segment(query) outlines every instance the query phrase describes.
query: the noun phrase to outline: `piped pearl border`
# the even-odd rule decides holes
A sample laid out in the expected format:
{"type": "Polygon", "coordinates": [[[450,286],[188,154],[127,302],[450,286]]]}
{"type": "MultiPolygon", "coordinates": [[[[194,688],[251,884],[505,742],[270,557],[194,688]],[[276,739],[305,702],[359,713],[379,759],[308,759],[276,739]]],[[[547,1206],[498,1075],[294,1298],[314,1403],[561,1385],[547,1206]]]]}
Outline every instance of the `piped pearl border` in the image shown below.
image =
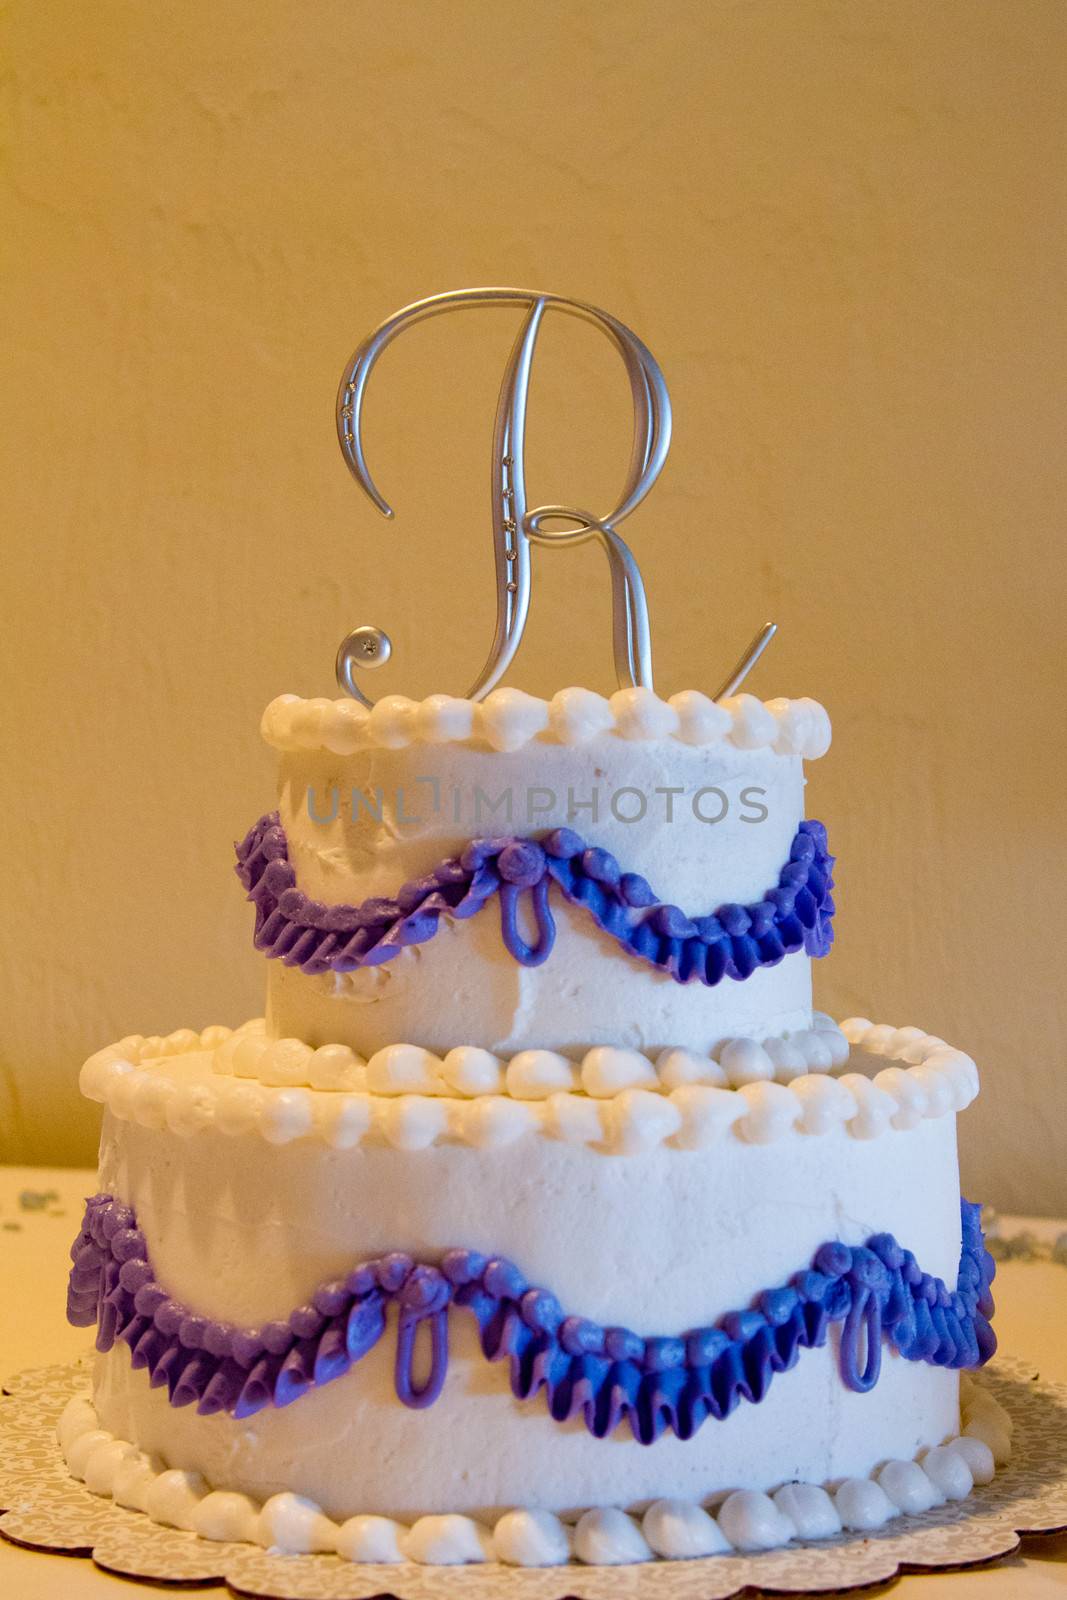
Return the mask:
{"type": "Polygon", "coordinates": [[[341,756],[372,748],[402,749],[414,744],[476,743],[510,753],[536,740],[570,746],[585,744],[599,735],[612,734],[634,743],[671,739],[697,747],[726,743],[743,750],[771,749],[777,754],[815,759],[825,754],[831,742],[830,720],[824,708],[811,698],[762,700],[745,693],[716,702],[696,690],[683,691],[664,701],[646,688],[624,688],[607,698],[583,688],[563,689],[547,701],[504,687],[475,702],[437,694],[419,702],[400,695],[384,696],[370,712],[353,699],[303,698],[288,693],[268,704],[260,725],[264,740],[279,751],[328,751],[341,756]]]}
{"type": "Polygon", "coordinates": [[[470,1097],[502,1094],[521,1101],[537,1101],[559,1091],[580,1092],[599,1100],[609,1099],[628,1089],[671,1090],[693,1084],[735,1089],[759,1081],[789,1083],[801,1076],[845,1067],[851,1047],[840,1026],[825,1014],[815,1012],[811,1028],[759,1041],[746,1037],[724,1040],[707,1055],[679,1049],[663,1050],[654,1058],[632,1049],[609,1046],[594,1047],[577,1061],[553,1050],[526,1050],[506,1059],[478,1046],[460,1046],[440,1056],[422,1046],[393,1044],[364,1059],[342,1044],[330,1044],[316,1049],[295,1038],[268,1039],[257,1020],[239,1030],[213,1051],[212,1068],[216,1074],[251,1079],[273,1087],[308,1087],[324,1091],[365,1092],[388,1096],[411,1094],[470,1097]]]}
{"type": "MultiPolygon", "coordinates": [[[[451,1085],[445,1092],[412,1092],[401,1082],[409,1067],[425,1072],[428,1053],[403,1045],[382,1053],[389,1091],[277,1086],[240,1075],[241,1050],[265,1045],[259,1020],[232,1034],[222,1026],[150,1038],[132,1036],[92,1056],[81,1069],[81,1092],[124,1120],[189,1137],[212,1126],[227,1135],[257,1134],[279,1146],[310,1136],[341,1150],[373,1143],[411,1152],[448,1142],[483,1149],[504,1147],[532,1133],[586,1147],[601,1154],[634,1155],[664,1147],[689,1151],[709,1148],[728,1136],[763,1145],[790,1134],[823,1135],[843,1126],[853,1138],[871,1139],[966,1109],[978,1092],[978,1072],[971,1058],[916,1028],[897,1029],[852,1018],[840,1030],[851,1046],[890,1063],[872,1076],[809,1066],[786,1084],[758,1074],[734,1088],[700,1078],[699,1072],[750,1073],[770,1051],[751,1040],[729,1041],[717,1061],[669,1051],[655,1064],[638,1053],[602,1048],[588,1053],[579,1065],[553,1052],[523,1052],[504,1069],[504,1088],[460,1097],[451,1085]],[[232,1050],[233,1075],[170,1076],[158,1069],[182,1055],[209,1051],[217,1068],[221,1046],[232,1050]]],[[[339,1045],[313,1052],[343,1078],[357,1059],[339,1045]]],[[[482,1061],[487,1080],[502,1064],[482,1061]]],[[[266,1048],[300,1045],[300,1041],[278,1041],[266,1048]]]]}
{"type": "Polygon", "coordinates": [[[889,1460],[869,1478],[850,1478],[831,1486],[787,1483],[771,1494],[747,1489],[723,1496],[708,1508],[692,1502],[659,1499],[639,1517],[614,1507],[588,1510],[572,1526],[549,1511],[516,1509],[503,1514],[492,1527],[462,1514],[424,1516],[409,1526],[382,1516],[356,1515],[339,1524],[326,1516],[315,1502],[290,1492],[278,1493],[262,1504],[237,1492],[211,1489],[198,1474],[168,1467],[102,1428],[89,1396],[71,1398],[58,1421],[56,1435],[71,1474],[96,1494],[143,1513],[157,1523],[193,1532],[207,1540],[248,1542],[286,1554],[331,1552],[355,1563],[458,1565],[495,1561],[515,1566],[612,1565],[768,1550],[790,1542],[826,1539],[846,1531],[871,1532],[900,1515],[914,1515],[966,1497],[976,1484],[986,1484],[1010,1458],[1012,1423],[1007,1411],[979,1384],[965,1375],[961,1377],[962,1435],[922,1453],[917,1461],[889,1460]]]}

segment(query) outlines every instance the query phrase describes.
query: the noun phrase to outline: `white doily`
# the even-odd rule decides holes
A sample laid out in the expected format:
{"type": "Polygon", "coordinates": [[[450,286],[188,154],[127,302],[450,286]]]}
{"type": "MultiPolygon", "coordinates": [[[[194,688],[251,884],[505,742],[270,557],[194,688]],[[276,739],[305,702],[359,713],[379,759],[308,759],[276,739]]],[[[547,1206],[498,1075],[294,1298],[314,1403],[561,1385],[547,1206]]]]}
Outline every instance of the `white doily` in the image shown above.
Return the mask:
{"type": "Polygon", "coordinates": [[[1067,1530],[1067,1387],[1043,1382],[1025,1362],[999,1357],[982,1377],[1015,1422],[1012,1460],[988,1486],[976,1488],[965,1501],[892,1522],[883,1531],[766,1552],[608,1568],[575,1565],[549,1569],[515,1569],[496,1564],[447,1568],[410,1565],[358,1566],[334,1556],[273,1556],[251,1545],[208,1542],[191,1533],[168,1530],[94,1495],[69,1475],[54,1438],[55,1421],[70,1395],[85,1386],[85,1370],[77,1365],[45,1368],[19,1374],[0,1401],[0,1506],[0,1534],[13,1542],[65,1555],[90,1556],[102,1568],[122,1575],[163,1582],[225,1582],[240,1595],[275,1600],[362,1600],[387,1593],[400,1600],[514,1600],[726,1600],[751,1587],[787,1593],[851,1589],[886,1581],[901,1573],[986,1564],[1016,1551],[1020,1535],[1067,1530]]]}

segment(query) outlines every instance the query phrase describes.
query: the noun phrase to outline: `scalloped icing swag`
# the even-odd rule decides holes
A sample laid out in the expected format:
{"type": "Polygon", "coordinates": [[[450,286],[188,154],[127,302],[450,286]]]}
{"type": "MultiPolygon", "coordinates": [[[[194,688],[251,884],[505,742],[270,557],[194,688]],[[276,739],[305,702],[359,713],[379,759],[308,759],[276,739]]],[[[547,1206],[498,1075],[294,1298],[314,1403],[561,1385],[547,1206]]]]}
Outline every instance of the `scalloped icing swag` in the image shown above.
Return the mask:
{"type": "Polygon", "coordinates": [[[133,1368],[147,1368],[151,1387],[166,1386],[172,1406],[195,1404],[198,1413],[247,1417],[269,1405],[287,1406],[311,1388],[342,1376],[383,1337],[390,1303],[397,1304],[395,1382],[398,1399],[411,1408],[427,1407],[440,1395],[447,1371],[449,1313],[454,1305],[473,1314],[486,1360],[508,1360],[512,1393],[523,1401],[543,1392],[553,1420],[579,1418],[596,1438],[608,1437],[624,1418],[638,1442],[650,1444],[667,1431],[688,1440],[708,1418],[724,1419],[742,1399],[755,1403],[764,1397],[775,1375],[795,1365],[801,1349],[823,1346],[833,1325],[840,1324],[838,1356],[841,1379],[852,1391],[868,1392],[878,1380],[884,1338],[906,1359],[959,1370],[980,1367],[994,1352],[992,1281],[996,1264],[984,1248],[979,1207],[961,1200],[962,1250],[956,1291],[922,1269],[889,1233],[873,1235],[863,1247],[828,1241],[788,1285],[763,1292],[752,1307],[675,1337],[647,1337],[566,1314],[553,1294],[528,1283],[513,1263],[462,1248],[448,1251],[436,1265],[396,1252],[359,1265],[345,1279],[324,1284],[287,1318],[250,1329],[205,1318],[175,1302],[156,1280],[133,1210],[107,1194],[89,1198],[82,1228],[73,1246],[67,1314],[74,1326],[97,1326],[96,1348],[105,1353],[120,1339],[129,1346],[133,1368]],[[416,1337],[425,1323],[430,1343],[429,1372],[420,1384],[413,1377],[416,1337]]]}
{"type": "Polygon", "coordinates": [[[643,876],[624,872],[609,851],[589,846],[570,829],[556,829],[538,839],[515,837],[474,839],[459,856],[445,859],[430,874],[404,884],[393,899],[371,898],[360,904],[328,905],[308,898],[298,887],[278,812],[261,817],[236,848],[236,871],[256,909],[255,948],[309,975],[350,971],[391,961],[406,947],[426,943],[436,934],[442,914],[461,921],[478,913],[495,894],[499,896],[503,944],[518,963],[532,967],[547,961],[555,941],[555,924],[548,901],[553,881],[568,901],[579,906],[632,957],[648,963],[680,983],[696,981],[713,987],[725,977],[744,981],[759,967],[773,966],[794,950],[819,958],[828,952],[833,939],[833,864],[822,822],[801,821],[776,885],[751,905],[723,904],[712,914],[693,918],[658,897],[643,876]],[[527,893],[537,931],[534,943],[526,942],[519,929],[520,900],[527,893]]]}

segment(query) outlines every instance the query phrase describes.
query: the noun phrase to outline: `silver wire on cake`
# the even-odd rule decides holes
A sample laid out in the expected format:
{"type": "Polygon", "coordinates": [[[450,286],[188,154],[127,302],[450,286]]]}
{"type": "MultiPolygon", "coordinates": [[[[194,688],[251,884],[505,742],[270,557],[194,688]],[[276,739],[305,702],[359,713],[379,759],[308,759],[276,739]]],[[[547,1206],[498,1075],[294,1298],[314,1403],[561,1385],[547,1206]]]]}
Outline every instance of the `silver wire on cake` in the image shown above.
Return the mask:
{"type": "MultiPolygon", "coordinates": [[[[363,448],[362,419],[367,380],[382,351],[405,329],[431,317],[471,305],[523,306],[527,313],[505,369],[496,411],[491,476],[493,541],[497,605],[494,635],[484,666],[467,693],[467,699],[480,700],[498,683],[514,659],[526,627],[531,595],[530,545],[567,545],[595,539],[605,551],[612,583],[613,655],[618,686],[653,688],[651,634],[645,590],[638,563],[615,527],[648,495],[666,460],[671,441],[671,403],[662,371],[641,339],[612,315],[578,299],[522,289],[493,287],[447,292],[412,303],[384,322],[357,349],[341,377],[336,412],[338,439],[352,474],[383,516],[395,514],[371,477],[363,448]],[[534,351],[545,313],[550,307],[590,322],[608,337],[622,357],[630,383],[634,417],[630,460],[620,503],[604,515],[557,504],[529,508],[526,483],[525,450],[527,404],[534,351]],[[554,529],[545,525],[564,521],[572,526],[554,529]]],[[[367,624],[353,629],[339,645],[335,669],[340,688],[369,708],[374,706],[355,679],[358,671],[380,667],[391,656],[391,641],[382,629],[367,624]]],[[[733,693],[776,631],[768,624],[744,656],[719,694],[733,693]]]]}
{"type": "Polygon", "coordinates": [[[736,693],[740,686],[758,661],[777,632],[777,624],[768,621],[758,632],[723,683],[712,697],[716,702],[736,693]]]}

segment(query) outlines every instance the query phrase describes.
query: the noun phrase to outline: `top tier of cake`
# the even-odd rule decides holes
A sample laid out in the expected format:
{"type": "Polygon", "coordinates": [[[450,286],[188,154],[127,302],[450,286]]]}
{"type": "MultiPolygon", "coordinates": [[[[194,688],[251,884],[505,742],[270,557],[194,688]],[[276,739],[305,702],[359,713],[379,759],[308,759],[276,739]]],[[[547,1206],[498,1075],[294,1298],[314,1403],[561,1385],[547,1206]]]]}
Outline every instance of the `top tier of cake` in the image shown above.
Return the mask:
{"type": "Polygon", "coordinates": [[[257,946],[269,955],[269,1031],[316,1045],[340,1042],[365,1055],[398,1042],[439,1051],[475,1044],[507,1056],[532,1048],[574,1053],[601,1044],[708,1051],[730,1036],[762,1038],[811,1027],[810,958],[829,944],[829,864],[820,827],[803,822],[803,761],[824,754],[831,737],[826,713],[811,700],[761,702],[744,694],[718,704],[693,690],[662,701],[647,690],[623,690],[609,698],[571,688],[545,702],[513,690],[498,690],[478,704],[437,695],[421,703],[389,696],[369,713],[353,701],[277,699],[263,717],[263,735],[280,753],[279,813],[263,819],[240,846],[241,873],[257,905],[257,946]]]}

